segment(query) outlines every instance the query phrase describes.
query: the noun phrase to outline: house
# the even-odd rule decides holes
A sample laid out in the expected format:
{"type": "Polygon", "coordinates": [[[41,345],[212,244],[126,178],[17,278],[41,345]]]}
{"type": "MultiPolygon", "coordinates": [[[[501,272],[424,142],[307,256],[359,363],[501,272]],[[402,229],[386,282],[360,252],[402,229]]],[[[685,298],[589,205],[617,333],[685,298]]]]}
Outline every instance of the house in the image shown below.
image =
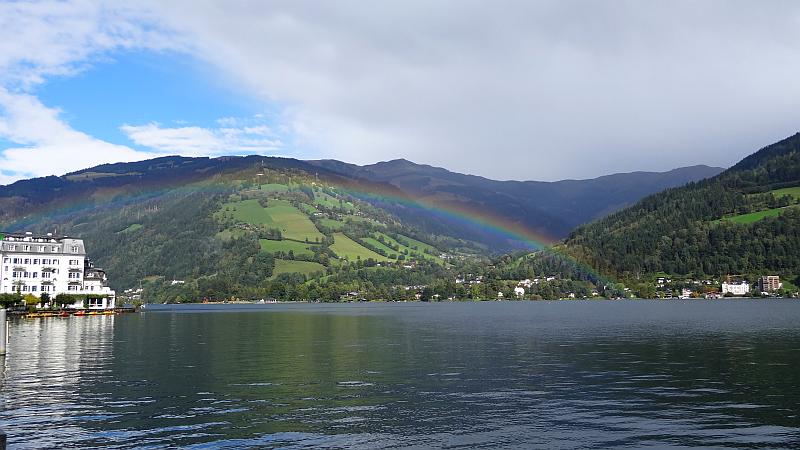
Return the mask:
{"type": "Polygon", "coordinates": [[[782,288],[782,284],[780,280],[779,276],[763,276],[759,278],[758,285],[761,292],[767,293],[771,293],[782,288]]]}
{"type": "Polygon", "coordinates": [[[79,295],[89,296],[87,306],[82,301],[76,301],[72,308],[108,309],[114,308],[115,292],[109,287],[106,272],[96,267],[87,256],[83,240],[65,236],[57,237],[50,233],[46,235],[35,235],[27,231],[26,233],[0,233],[0,293],[17,293],[39,297],[43,294],[53,298],[60,294],[79,295]]]}
{"type": "Polygon", "coordinates": [[[519,286],[514,288],[514,294],[517,298],[521,298],[523,297],[525,293],[525,289],[522,287],[519,286]]]}
{"type": "Polygon", "coordinates": [[[693,293],[690,289],[684,288],[683,288],[679,297],[681,299],[690,299],[693,293]]]}
{"type": "Polygon", "coordinates": [[[722,283],[721,290],[722,295],[729,294],[736,296],[744,296],[750,293],[750,286],[748,282],[744,281],[734,281],[728,280],[722,283]]]}

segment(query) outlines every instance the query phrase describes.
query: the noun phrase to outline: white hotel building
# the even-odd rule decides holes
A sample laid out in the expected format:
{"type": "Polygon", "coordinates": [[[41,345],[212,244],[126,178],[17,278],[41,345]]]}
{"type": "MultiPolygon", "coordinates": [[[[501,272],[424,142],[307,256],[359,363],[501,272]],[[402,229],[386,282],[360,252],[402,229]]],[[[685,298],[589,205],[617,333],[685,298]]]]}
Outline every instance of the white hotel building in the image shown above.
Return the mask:
{"type": "MultiPolygon", "coordinates": [[[[52,298],[59,294],[86,295],[101,297],[88,299],[88,308],[93,309],[106,309],[114,307],[115,292],[108,287],[105,271],[94,267],[86,255],[83,239],[64,237],[56,237],[49,233],[45,236],[36,236],[31,233],[0,233],[0,293],[20,293],[24,295],[30,294],[39,297],[45,292],[52,298]]],[[[76,302],[73,308],[84,308],[83,302],[76,302]]]]}

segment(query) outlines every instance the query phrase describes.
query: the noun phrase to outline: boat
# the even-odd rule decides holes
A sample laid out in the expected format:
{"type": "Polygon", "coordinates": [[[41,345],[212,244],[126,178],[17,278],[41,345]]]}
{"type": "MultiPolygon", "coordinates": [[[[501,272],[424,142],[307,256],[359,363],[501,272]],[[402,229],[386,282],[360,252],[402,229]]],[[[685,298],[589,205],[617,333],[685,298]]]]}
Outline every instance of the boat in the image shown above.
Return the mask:
{"type": "Polygon", "coordinates": [[[69,317],[70,315],[70,313],[66,311],[61,311],[59,315],[61,317],[69,317]]]}
{"type": "Polygon", "coordinates": [[[112,310],[106,310],[101,314],[106,315],[112,315],[116,313],[112,310]]]}
{"type": "Polygon", "coordinates": [[[87,314],[86,311],[78,311],[73,314],[76,316],[85,316],[87,314]]]}

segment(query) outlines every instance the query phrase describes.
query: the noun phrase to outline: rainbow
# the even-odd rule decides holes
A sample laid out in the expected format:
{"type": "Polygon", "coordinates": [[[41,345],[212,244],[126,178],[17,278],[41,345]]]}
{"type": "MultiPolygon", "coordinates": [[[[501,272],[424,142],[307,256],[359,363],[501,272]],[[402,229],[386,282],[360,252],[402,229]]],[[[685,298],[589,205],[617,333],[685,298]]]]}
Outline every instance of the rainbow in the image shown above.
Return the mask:
{"type": "Polygon", "coordinates": [[[462,203],[438,201],[424,198],[414,198],[400,191],[373,185],[367,190],[350,185],[342,188],[344,193],[380,206],[393,203],[455,223],[461,224],[490,235],[503,238],[524,248],[545,253],[571,266],[575,271],[583,274],[598,286],[609,286],[615,282],[601,273],[555,246],[558,241],[547,234],[535,231],[516,221],[462,203]]]}
{"type": "MultiPolygon", "coordinates": [[[[575,271],[583,274],[599,286],[612,284],[612,280],[555,246],[557,240],[547,234],[533,230],[523,224],[479,208],[456,202],[437,201],[430,199],[413,197],[389,185],[370,183],[365,185],[358,181],[339,179],[328,181],[342,193],[378,206],[396,205],[441,219],[446,222],[462,225],[478,233],[511,242],[517,247],[542,252],[572,266],[575,271]]],[[[55,206],[43,207],[20,219],[7,225],[9,230],[25,231],[38,225],[72,215],[97,210],[120,208],[131,204],[156,199],[164,195],[186,195],[198,193],[218,194],[230,191],[230,187],[208,180],[182,184],[182,180],[174,180],[170,183],[151,183],[102,188],[87,195],[75,195],[55,206]]]]}

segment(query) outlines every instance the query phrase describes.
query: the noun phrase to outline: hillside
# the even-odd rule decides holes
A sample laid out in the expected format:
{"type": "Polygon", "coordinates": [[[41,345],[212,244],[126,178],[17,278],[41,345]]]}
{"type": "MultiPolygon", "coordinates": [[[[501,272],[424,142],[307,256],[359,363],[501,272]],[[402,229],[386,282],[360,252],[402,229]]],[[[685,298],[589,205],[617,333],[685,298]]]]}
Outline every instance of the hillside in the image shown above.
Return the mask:
{"type": "Polygon", "coordinates": [[[657,273],[718,277],[728,274],[758,275],[767,273],[778,274],[793,280],[800,274],[800,133],[758,151],[715,177],[649,196],[633,206],[576,229],[565,241],[563,249],[602,272],[630,280],[657,273]]]}
{"type": "MultiPolygon", "coordinates": [[[[521,223],[538,234],[557,239],[564,238],[577,226],[594,220],[630,205],[647,195],[719,174],[724,169],[705,166],[686,167],[664,172],[639,172],[615,174],[587,180],[566,180],[554,182],[522,181],[496,181],[477,176],[456,173],[440,168],[417,164],[401,159],[364,166],[358,166],[330,160],[310,161],[315,165],[344,175],[392,185],[415,199],[428,203],[458,209],[462,204],[485,211],[490,215],[521,223]]],[[[473,236],[474,230],[452,223],[439,223],[439,231],[449,230],[463,236],[473,236]]],[[[402,208],[395,208],[393,212],[410,221],[418,219],[412,214],[405,214],[402,208]]]]}
{"type": "Polygon", "coordinates": [[[404,224],[394,216],[354,197],[350,192],[388,191],[392,189],[317,169],[297,160],[255,157],[214,159],[169,157],[137,163],[105,165],[59,177],[24,181],[0,188],[4,229],[52,232],[86,238],[90,256],[108,271],[113,287],[120,289],[144,287],[149,299],[173,301],[234,298],[319,298],[333,300],[348,292],[376,297],[376,285],[384,289],[383,296],[396,295],[399,300],[415,292],[387,292],[390,286],[422,285],[431,283],[447,265],[443,255],[478,248],[475,244],[446,236],[431,235],[404,224]]]}
{"type": "MultiPolygon", "coordinates": [[[[89,255],[108,272],[113,288],[120,290],[143,288],[149,301],[197,301],[201,299],[249,298],[320,299],[362,298],[410,299],[427,296],[469,298],[484,298],[513,288],[513,282],[504,278],[511,272],[494,271],[489,257],[515,245],[506,235],[472,225],[471,218],[449,223],[448,207],[416,208],[420,193],[438,184],[442,189],[425,195],[437,198],[449,189],[459,202],[521,220],[520,212],[533,214],[521,202],[530,201],[527,186],[545,186],[551,192],[543,197],[590,195],[597,208],[616,208],[608,202],[630,197],[635,190],[702,176],[709,168],[684,169],[664,174],[620,174],[593,180],[546,183],[501,182],[395,161],[362,169],[341,162],[313,163],[293,159],[250,156],[214,158],[168,157],[133,163],[107,164],[57,177],[27,180],[0,187],[0,228],[10,231],[50,232],[86,238],[89,255]],[[489,277],[478,287],[454,283],[467,275],[489,277]],[[418,177],[427,177],[427,184],[418,183],[418,177]]],[[[535,295],[550,299],[563,289],[576,290],[573,285],[544,289],[535,295]]],[[[527,218],[535,227],[543,219],[535,214],[527,218]]]]}

